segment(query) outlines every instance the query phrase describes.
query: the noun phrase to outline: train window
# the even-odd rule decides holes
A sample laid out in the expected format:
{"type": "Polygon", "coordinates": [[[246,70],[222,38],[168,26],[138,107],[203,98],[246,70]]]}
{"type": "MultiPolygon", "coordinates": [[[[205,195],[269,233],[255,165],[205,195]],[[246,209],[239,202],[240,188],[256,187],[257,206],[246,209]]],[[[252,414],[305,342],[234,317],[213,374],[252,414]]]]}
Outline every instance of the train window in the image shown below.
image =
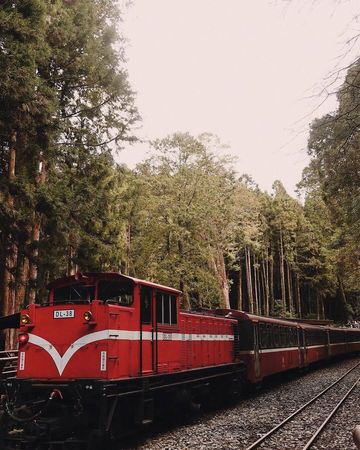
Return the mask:
{"type": "Polygon", "coordinates": [[[167,293],[161,292],[157,292],[156,297],[156,315],[157,323],[164,324],[172,325],[177,324],[177,313],[176,300],[176,296],[167,293]]]}
{"type": "Polygon", "coordinates": [[[268,340],[267,337],[267,331],[266,324],[262,323],[260,323],[259,326],[259,345],[261,349],[266,349],[267,347],[268,340]]]}
{"type": "Polygon", "coordinates": [[[292,330],[291,328],[287,328],[287,345],[288,347],[292,347],[293,345],[293,337],[292,330]]]}
{"type": "Polygon", "coordinates": [[[176,297],[175,295],[171,295],[170,298],[171,309],[170,307],[171,315],[171,323],[173,324],[177,324],[177,304],[176,297]]]}
{"type": "Polygon", "coordinates": [[[287,328],[282,326],[280,327],[281,331],[281,347],[286,347],[287,345],[287,328]]]}
{"type": "Polygon", "coordinates": [[[260,323],[259,327],[260,337],[260,348],[265,349],[272,348],[273,346],[273,326],[270,324],[260,323]]]}
{"type": "Polygon", "coordinates": [[[318,345],[325,345],[327,342],[327,335],[325,330],[305,330],[305,337],[306,345],[310,346],[313,345],[313,346],[318,345]]]}
{"type": "Polygon", "coordinates": [[[273,347],[275,348],[279,347],[279,339],[278,326],[274,325],[272,327],[272,335],[273,347]]]}
{"type": "Polygon", "coordinates": [[[289,329],[287,327],[283,327],[283,347],[288,347],[289,343],[289,329]]]}
{"type": "Polygon", "coordinates": [[[273,326],[270,324],[267,325],[268,339],[268,348],[270,348],[274,347],[273,330],[273,326]]]}
{"type": "Polygon", "coordinates": [[[141,286],[140,296],[141,308],[141,319],[142,323],[147,323],[147,324],[152,322],[152,289],[148,287],[144,286],[141,286]]]}
{"type": "Polygon", "coordinates": [[[54,289],[53,300],[54,304],[80,303],[87,303],[94,300],[95,290],[95,285],[87,285],[80,283],[54,289]]]}
{"type": "Polygon", "coordinates": [[[330,342],[333,343],[340,343],[345,342],[345,337],[344,332],[343,332],[339,330],[331,330],[330,333],[330,342]]]}
{"type": "Polygon", "coordinates": [[[350,342],[356,342],[360,341],[360,333],[359,331],[351,332],[349,331],[347,334],[347,341],[350,342]]]}
{"type": "Polygon", "coordinates": [[[123,306],[128,306],[132,305],[133,301],[133,289],[132,285],[121,282],[113,281],[101,281],[98,286],[98,298],[103,301],[109,303],[115,304],[123,306]]]}
{"type": "Polygon", "coordinates": [[[299,346],[298,331],[296,328],[293,328],[291,329],[292,333],[292,346],[296,347],[299,346]]]}

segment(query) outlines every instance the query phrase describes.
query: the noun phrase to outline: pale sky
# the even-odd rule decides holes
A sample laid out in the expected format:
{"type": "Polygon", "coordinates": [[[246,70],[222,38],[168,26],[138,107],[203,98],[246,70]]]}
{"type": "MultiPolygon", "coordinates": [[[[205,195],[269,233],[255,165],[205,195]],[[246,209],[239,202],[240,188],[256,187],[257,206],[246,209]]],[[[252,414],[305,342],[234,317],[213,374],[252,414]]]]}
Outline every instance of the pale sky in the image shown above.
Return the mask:
{"type": "MultiPolygon", "coordinates": [[[[128,42],[126,46],[127,68],[131,85],[137,96],[137,105],[143,120],[141,127],[135,134],[144,141],[163,137],[177,131],[189,132],[195,136],[205,132],[216,134],[229,147],[226,152],[237,157],[235,167],[239,174],[249,173],[262,189],[270,191],[273,180],[280,179],[291,194],[301,177],[302,169],[307,165],[306,144],[308,136],[308,125],[312,119],[336,108],[336,98],[332,95],[320,108],[321,98],[315,95],[329,82],[325,78],[338,66],[343,67],[357,55],[358,44],[342,62],[337,59],[350,47],[345,45],[345,41],[359,32],[358,23],[353,19],[360,11],[358,0],[291,0],[133,0],[133,4],[125,12],[121,29],[128,42]]],[[[137,144],[124,148],[117,159],[132,168],[146,156],[149,145],[137,144]]]]}

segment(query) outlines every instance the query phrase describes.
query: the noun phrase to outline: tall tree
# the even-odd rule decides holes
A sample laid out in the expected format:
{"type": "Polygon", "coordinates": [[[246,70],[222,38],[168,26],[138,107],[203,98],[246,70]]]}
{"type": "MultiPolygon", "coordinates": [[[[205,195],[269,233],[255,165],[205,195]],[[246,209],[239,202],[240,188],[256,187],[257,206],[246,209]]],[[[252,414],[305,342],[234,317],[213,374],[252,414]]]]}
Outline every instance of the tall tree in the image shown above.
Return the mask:
{"type": "Polygon", "coordinates": [[[360,231],[360,160],[359,143],[360,136],[358,119],[360,103],[359,75],[360,62],[356,61],[350,68],[343,85],[338,93],[339,108],[334,112],[312,122],[309,143],[309,153],[311,157],[309,168],[305,171],[303,183],[307,188],[309,193],[316,192],[320,195],[328,210],[335,231],[333,240],[336,251],[335,265],[338,283],[338,291],[344,305],[348,305],[348,298],[357,298],[358,303],[360,299],[360,286],[358,281],[360,276],[360,254],[359,249],[360,231]]]}
{"type": "Polygon", "coordinates": [[[132,251],[135,273],[161,282],[179,287],[184,292],[184,305],[228,305],[228,280],[225,261],[227,241],[231,220],[228,216],[232,199],[233,183],[232,173],[227,167],[228,161],[220,159],[210,152],[202,141],[187,134],[175,134],[162,140],[153,142],[154,156],[138,167],[139,199],[136,221],[132,226],[132,251]]]}

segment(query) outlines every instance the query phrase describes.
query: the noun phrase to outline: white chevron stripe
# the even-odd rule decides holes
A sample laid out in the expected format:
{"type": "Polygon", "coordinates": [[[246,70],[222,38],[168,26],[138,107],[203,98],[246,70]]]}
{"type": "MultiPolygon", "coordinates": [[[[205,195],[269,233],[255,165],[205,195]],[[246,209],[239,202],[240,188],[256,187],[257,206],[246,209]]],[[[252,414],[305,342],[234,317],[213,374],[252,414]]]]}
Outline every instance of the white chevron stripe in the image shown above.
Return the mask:
{"type": "MultiPolygon", "coordinates": [[[[78,350],[88,344],[102,340],[122,340],[139,341],[141,336],[142,340],[151,341],[153,338],[156,339],[156,334],[149,331],[143,331],[141,334],[140,331],[122,330],[103,330],[83,336],[72,343],[62,357],[51,343],[42,337],[29,333],[29,342],[42,348],[50,355],[54,362],[60,375],[61,376],[65,368],[72,357],[78,350]]],[[[188,334],[157,332],[157,340],[162,341],[234,341],[234,335],[195,334],[188,334]]]]}

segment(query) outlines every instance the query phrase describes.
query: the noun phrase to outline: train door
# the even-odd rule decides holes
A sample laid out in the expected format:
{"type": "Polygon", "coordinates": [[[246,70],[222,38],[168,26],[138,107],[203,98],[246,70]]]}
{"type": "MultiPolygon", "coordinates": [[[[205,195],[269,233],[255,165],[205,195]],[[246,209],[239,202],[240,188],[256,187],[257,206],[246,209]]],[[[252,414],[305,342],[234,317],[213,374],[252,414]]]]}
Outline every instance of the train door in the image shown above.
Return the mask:
{"type": "Polygon", "coordinates": [[[141,286],[140,289],[140,361],[140,374],[145,374],[154,372],[155,346],[156,334],[154,328],[153,299],[153,289],[146,286],[141,286]]]}
{"type": "Polygon", "coordinates": [[[305,367],[307,364],[307,356],[306,352],[307,352],[306,348],[305,331],[304,329],[299,329],[300,350],[301,354],[301,367],[305,367]]]}
{"type": "Polygon", "coordinates": [[[303,367],[305,363],[304,361],[304,357],[303,338],[303,332],[301,328],[297,328],[297,340],[299,355],[299,367],[303,367]]]}
{"type": "Polygon", "coordinates": [[[254,328],[254,363],[255,375],[257,378],[260,377],[261,373],[260,354],[259,330],[259,326],[258,322],[253,324],[254,328]]]}

